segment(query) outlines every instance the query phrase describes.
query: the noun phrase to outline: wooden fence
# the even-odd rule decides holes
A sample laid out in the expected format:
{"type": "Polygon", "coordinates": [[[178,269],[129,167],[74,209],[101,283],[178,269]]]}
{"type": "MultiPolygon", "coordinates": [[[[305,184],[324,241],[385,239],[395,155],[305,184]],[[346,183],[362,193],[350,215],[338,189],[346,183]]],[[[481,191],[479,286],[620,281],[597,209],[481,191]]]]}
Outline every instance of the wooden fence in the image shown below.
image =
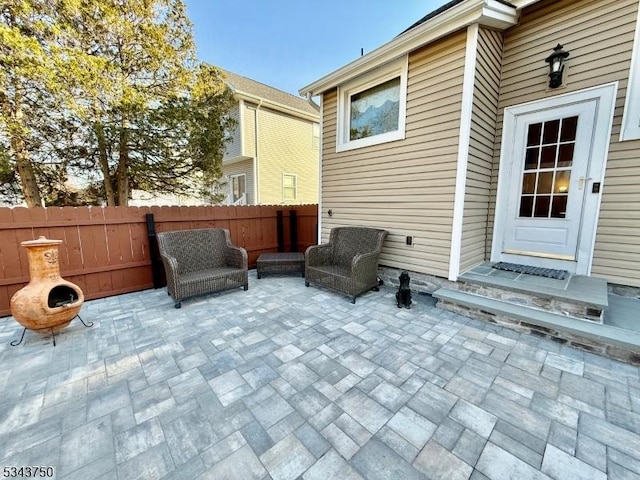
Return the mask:
{"type": "Polygon", "coordinates": [[[203,207],[98,207],[0,208],[0,316],[10,315],[10,298],[30,280],[26,252],[20,245],[22,241],[36,239],[40,236],[64,241],[59,250],[61,275],[81,288],[87,300],[153,288],[152,262],[145,215],[153,213],[157,232],[182,229],[217,227],[229,229],[234,244],[245,248],[248,253],[250,268],[255,267],[257,257],[264,252],[278,251],[277,211],[282,211],[285,252],[290,250],[290,211],[296,210],[298,251],[303,251],[308,246],[316,243],[317,205],[296,206],[225,206],[203,207]]]}

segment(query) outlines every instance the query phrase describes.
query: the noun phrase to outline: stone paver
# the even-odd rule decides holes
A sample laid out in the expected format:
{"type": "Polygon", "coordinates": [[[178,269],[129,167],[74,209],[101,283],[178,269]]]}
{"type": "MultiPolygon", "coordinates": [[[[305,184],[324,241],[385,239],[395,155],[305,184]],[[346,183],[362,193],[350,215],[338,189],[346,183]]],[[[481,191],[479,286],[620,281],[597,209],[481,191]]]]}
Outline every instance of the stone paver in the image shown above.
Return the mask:
{"type": "Polygon", "coordinates": [[[81,315],[96,325],[87,329],[76,321],[58,335],[55,349],[48,337],[27,331],[25,344],[13,348],[7,344],[22,333],[11,317],[0,321],[0,466],[52,465],[59,480],[132,478],[145,479],[432,479],[595,479],[640,477],[640,369],[549,341],[439,310],[416,294],[411,310],[397,309],[392,288],[365,294],[353,306],[345,296],[316,287],[306,288],[300,277],[272,277],[258,281],[251,271],[249,291],[236,290],[185,301],[177,311],[163,288],[86,302],[81,315]]]}

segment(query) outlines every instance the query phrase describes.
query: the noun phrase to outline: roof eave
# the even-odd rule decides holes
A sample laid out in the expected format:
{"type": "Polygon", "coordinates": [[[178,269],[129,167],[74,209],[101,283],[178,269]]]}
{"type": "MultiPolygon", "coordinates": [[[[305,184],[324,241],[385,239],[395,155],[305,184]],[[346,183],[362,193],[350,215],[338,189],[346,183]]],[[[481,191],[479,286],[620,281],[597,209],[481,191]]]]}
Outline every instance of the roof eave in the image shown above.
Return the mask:
{"type": "Polygon", "coordinates": [[[469,0],[456,5],[437,16],[405,33],[337,70],[302,88],[299,92],[301,96],[318,95],[347,81],[435,40],[474,23],[502,30],[510,27],[516,24],[518,19],[518,10],[495,0],[469,0]]]}
{"type": "Polygon", "coordinates": [[[234,96],[239,100],[241,99],[256,103],[274,110],[315,122],[319,122],[319,112],[315,114],[308,112],[276,102],[266,99],[265,98],[235,89],[233,89],[234,96]]]}

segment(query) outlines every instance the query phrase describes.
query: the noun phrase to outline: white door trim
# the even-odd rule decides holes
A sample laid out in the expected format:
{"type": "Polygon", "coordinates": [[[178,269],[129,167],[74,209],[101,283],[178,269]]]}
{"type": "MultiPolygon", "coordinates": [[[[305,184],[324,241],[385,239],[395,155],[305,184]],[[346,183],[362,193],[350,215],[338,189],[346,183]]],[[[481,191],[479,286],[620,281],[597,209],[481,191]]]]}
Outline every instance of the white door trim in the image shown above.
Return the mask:
{"type": "MultiPolygon", "coordinates": [[[[603,85],[505,108],[504,115],[496,205],[491,255],[491,261],[496,262],[502,259],[502,242],[507,222],[505,206],[511,189],[510,181],[516,147],[515,142],[515,129],[518,116],[570,104],[596,100],[597,104],[592,145],[587,177],[593,182],[599,182],[603,185],[610,140],[618,82],[603,85]]],[[[576,273],[590,276],[602,193],[602,188],[599,194],[586,194],[584,203],[580,237],[578,243],[576,273]]],[[[549,262],[536,260],[543,266],[549,266],[549,262]]],[[[587,183],[585,189],[591,189],[591,183],[587,183]]]]}

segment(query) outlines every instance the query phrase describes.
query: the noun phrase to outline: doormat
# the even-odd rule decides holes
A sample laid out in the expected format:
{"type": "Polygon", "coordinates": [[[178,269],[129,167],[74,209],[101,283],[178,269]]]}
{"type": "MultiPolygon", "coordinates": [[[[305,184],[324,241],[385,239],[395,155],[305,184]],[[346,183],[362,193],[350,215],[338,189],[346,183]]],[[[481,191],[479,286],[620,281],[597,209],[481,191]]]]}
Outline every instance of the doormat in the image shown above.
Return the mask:
{"type": "Polygon", "coordinates": [[[539,276],[556,279],[563,280],[569,276],[569,272],[565,270],[561,270],[529,266],[504,262],[499,262],[491,266],[495,269],[539,276]]]}

